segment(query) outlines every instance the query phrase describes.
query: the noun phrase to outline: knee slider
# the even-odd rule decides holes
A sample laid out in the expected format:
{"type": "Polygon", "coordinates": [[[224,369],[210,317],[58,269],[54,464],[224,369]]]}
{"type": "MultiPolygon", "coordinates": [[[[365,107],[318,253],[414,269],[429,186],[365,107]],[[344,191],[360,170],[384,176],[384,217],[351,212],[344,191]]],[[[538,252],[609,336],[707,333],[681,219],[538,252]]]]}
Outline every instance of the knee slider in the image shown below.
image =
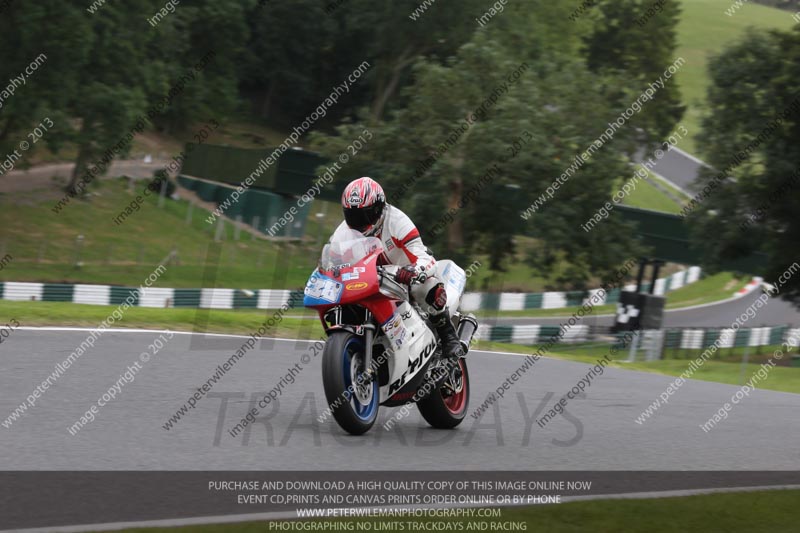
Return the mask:
{"type": "Polygon", "coordinates": [[[443,311],[447,303],[447,297],[443,282],[438,284],[430,290],[426,296],[426,303],[437,311],[443,311]]]}

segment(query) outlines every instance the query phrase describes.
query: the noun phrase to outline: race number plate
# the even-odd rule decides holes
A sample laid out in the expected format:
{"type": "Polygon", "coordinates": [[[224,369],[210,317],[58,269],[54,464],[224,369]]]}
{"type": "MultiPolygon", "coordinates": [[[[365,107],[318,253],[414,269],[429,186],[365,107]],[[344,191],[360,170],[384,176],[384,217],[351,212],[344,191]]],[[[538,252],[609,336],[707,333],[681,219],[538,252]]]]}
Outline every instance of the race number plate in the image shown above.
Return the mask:
{"type": "Polygon", "coordinates": [[[309,298],[323,301],[331,303],[335,303],[339,301],[343,287],[341,283],[316,273],[309,278],[304,291],[304,295],[309,298]]]}

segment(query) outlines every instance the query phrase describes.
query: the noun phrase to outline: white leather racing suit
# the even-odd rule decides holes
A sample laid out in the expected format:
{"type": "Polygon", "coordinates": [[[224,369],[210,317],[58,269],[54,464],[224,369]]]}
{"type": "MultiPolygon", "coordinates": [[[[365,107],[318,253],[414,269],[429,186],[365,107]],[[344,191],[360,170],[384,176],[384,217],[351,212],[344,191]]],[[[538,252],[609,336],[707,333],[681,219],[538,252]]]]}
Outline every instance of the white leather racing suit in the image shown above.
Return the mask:
{"type": "MultiPolygon", "coordinates": [[[[370,236],[374,236],[381,240],[387,257],[390,263],[401,266],[414,265],[419,272],[425,272],[428,277],[425,283],[412,285],[411,292],[415,302],[427,313],[431,315],[438,315],[444,310],[430,300],[428,296],[431,292],[441,281],[436,275],[436,261],[427,251],[426,247],[423,243],[418,230],[412,221],[403,211],[387,203],[384,209],[384,214],[381,222],[370,236]]],[[[334,233],[334,237],[341,231],[351,231],[348,225],[343,221],[334,233]]]]}

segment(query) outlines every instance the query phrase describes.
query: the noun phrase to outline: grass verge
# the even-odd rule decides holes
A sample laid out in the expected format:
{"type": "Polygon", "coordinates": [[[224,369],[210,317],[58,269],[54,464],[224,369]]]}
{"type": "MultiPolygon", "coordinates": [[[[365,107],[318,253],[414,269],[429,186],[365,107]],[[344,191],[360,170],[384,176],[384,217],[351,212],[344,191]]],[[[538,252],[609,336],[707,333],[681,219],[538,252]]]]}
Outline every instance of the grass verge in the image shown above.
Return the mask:
{"type": "MultiPolygon", "coordinates": [[[[115,322],[111,327],[120,328],[170,329],[174,331],[201,332],[248,335],[257,329],[263,322],[274,315],[275,310],[220,310],[171,308],[167,309],[155,308],[132,307],[123,313],[123,319],[115,322]]],[[[86,305],[56,302],[20,302],[2,300],[0,304],[0,316],[17,319],[23,326],[59,326],[96,327],[115,310],[115,306],[86,305]]],[[[318,320],[291,318],[284,318],[276,327],[271,329],[270,335],[277,337],[299,338],[298,334],[308,338],[315,338],[324,333],[318,320]]]]}
{"type": "Polygon", "coordinates": [[[23,192],[10,199],[0,199],[0,220],[8,252],[13,258],[0,273],[0,280],[21,281],[112,283],[116,285],[139,286],[147,275],[174,250],[178,257],[154,286],[164,287],[200,287],[215,283],[220,287],[255,288],[273,285],[283,287],[302,287],[316,263],[319,247],[313,242],[290,244],[259,239],[244,231],[236,232],[230,223],[225,223],[222,242],[214,243],[216,228],[205,221],[208,212],[194,207],[189,218],[190,203],[182,200],[167,200],[161,209],[153,195],[145,197],[141,207],[118,225],[112,220],[143,192],[145,182],[138,181],[131,192],[123,179],[97,180],[88,199],[75,200],[58,214],[51,212],[52,201],[40,199],[40,191],[23,192]]]}
{"type": "MultiPolygon", "coordinates": [[[[482,524],[474,530],[487,531],[504,530],[503,525],[516,522],[527,524],[526,530],[547,533],[575,533],[588,531],[638,533],[682,533],[688,531],[701,531],[707,533],[727,533],[735,531],[768,531],[774,533],[797,532],[796,504],[800,495],[799,490],[773,490],[645,499],[599,500],[527,507],[502,508],[500,519],[473,518],[421,519],[408,518],[307,521],[322,526],[313,530],[324,531],[324,524],[341,525],[339,529],[326,529],[342,531],[350,530],[346,524],[353,524],[352,530],[389,530],[376,525],[391,522],[401,525],[403,531],[425,530],[432,531],[469,531],[471,524],[482,524]],[[414,527],[424,521],[431,526],[414,527]]],[[[272,530],[264,521],[235,524],[201,525],[172,528],[126,529],[123,533],[160,533],[165,532],[220,533],[253,533],[272,530]]]]}
{"type": "Polygon", "coordinates": [[[636,187],[624,200],[624,204],[631,207],[646,209],[674,214],[680,214],[681,206],[647,180],[638,180],[636,187]]]}
{"type": "MultiPolygon", "coordinates": [[[[739,348],[730,350],[726,348],[718,351],[714,358],[707,361],[693,373],[691,379],[734,385],[744,384],[761,368],[760,364],[767,360],[778,346],[760,347],[761,355],[751,354],[743,372],[741,364],[743,349],[739,348]]],[[[627,370],[642,371],[676,377],[689,369],[690,360],[699,356],[703,350],[682,351],[680,359],[665,359],[654,361],[638,361],[631,363],[626,362],[627,350],[623,349],[616,355],[617,359],[610,362],[609,366],[627,370]]],[[[552,358],[580,362],[594,365],[603,356],[610,353],[610,344],[597,343],[589,345],[557,345],[545,355],[552,358]]],[[[788,366],[777,366],[770,369],[768,378],[757,382],[756,388],[767,390],[800,394],[800,368],[788,366]]],[[[486,341],[479,341],[476,347],[481,350],[498,351],[530,355],[538,348],[534,347],[486,341]]],[[[791,364],[793,354],[784,355],[782,364],[791,364]]]]}

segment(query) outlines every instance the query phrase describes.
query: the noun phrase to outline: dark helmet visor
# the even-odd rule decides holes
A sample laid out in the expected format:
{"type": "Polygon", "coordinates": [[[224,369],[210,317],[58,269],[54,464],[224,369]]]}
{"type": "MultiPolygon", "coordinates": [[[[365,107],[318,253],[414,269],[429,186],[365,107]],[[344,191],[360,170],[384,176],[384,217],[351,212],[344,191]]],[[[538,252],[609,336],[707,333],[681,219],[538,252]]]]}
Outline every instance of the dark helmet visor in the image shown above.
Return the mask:
{"type": "Polygon", "coordinates": [[[363,208],[344,208],[344,217],[347,224],[352,229],[363,232],[379,220],[383,210],[384,205],[381,201],[373,205],[363,208]]]}

